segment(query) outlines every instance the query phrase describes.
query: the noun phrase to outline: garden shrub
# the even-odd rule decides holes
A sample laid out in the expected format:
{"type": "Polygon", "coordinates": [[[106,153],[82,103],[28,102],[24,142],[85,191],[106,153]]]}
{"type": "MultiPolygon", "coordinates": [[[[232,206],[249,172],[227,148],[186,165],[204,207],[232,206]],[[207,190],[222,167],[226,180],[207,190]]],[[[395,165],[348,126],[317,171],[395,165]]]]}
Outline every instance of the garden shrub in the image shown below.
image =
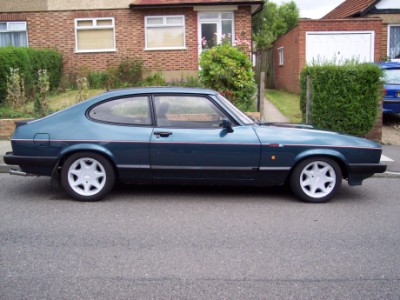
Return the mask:
{"type": "Polygon", "coordinates": [[[142,86],[166,86],[167,84],[161,72],[157,72],[153,74],[146,77],[144,81],[139,84],[142,86]]]}
{"type": "Polygon", "coordinates": [[[15,110],[16,110],[20,109],[23,104],[24,104],[25,100],[24,76],[20,74],[19,69],[16,69],[10,68],[10,73],[7,77],[7,87],[6,104],[11,108],[15,110]]]}
{"type": "Polygon", "coordinates": [[[62,59],[61,55],[58,51],[46,49],[41,50],[24,47],[0,47],[0,104],[5,102],[7,91],[7,77],[10,73],[10,68],[14,69],[18,69],[20,74],[24,77],[25,89],[28,98],[32,99],[35,93],[34,88],[37,71],[46,69],[48,73],[50,82],[50,89],[53,90],[59,86],[62,74],[62,59]]]}
{"type": "Polygon", "coordinates": [[[306,66],[301,73],[300,80],[301,88],[300,103],[303,119],[305,122],[306,111],[307,76],[311,77],[311,90],[312,94],[311,109],[310,115],[312,124],[319,128],[327,129],[359,136],[363,136],[370,131],[375,123],[378,112],[378,104],[382,96],[383,86],[382,79],[383,75],[381,70],[377,65],[371,64],[353,64],[338,66],[333,65],[317,66],[306,66]]]}
{"type": "Polygon", "coordinates": [[[256,87],[252,65],[247,53],[237,47],[232,46],[228,43],[224,43],[203,51],[200,57],[200,66],[199,77],[204,86],[215,90],[219,92],[227,98],[240,109],[247,111],[254,105],[254,98],[256,91],[256,87]]]}
{"type": "Polygon", "coordinates": [[[48,101],[50,86],[50,79],[48,73],[46,69],[42,69],[44,70],[38,70],[37,75],[36,91],[34,103],[34,112],[38,117],[42,117],[46,115],[49,111],[48,105],[48,101]]]}
{"type": "Polygon", "coordinates": [[[138,86],[142,79],[143,75],[143,61],[139,58],[133,58],[122,61],[118,66],[118,70],[119,80],[123,86],[138,86]]]}

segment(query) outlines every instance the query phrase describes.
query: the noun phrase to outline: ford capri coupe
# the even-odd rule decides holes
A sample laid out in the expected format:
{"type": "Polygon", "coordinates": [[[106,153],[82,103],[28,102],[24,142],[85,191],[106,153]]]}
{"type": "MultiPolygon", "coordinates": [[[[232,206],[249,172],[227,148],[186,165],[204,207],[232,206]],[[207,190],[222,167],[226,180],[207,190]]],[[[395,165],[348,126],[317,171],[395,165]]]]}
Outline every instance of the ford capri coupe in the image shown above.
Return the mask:
{"type": "Polygon", "coordinates": [[[11,140],[13,151],[6,154],[4,159],[7,164],[20,166],[20,170],[12,170],[11,174],[47,176],[60,182],[67,193],[76,200],[87,201],[99,200],[109,193],[117,180],[124,183],[167,184],[241,185],[248,186],[289,185],[296,196],[304,201],[317,203],[329,201],[337,192],[341,185],[342,179],[346,179],[350,185],[360,185],[364,179],[386,170],[386,166],[380,164],[381,148],[379,144],[365,139],[332,132],[317,130],[305,125],[277,124],[258,124],[239,110],[220,94],[210,89],[175,88],[142,88],[114,91],[105,93],[38,120],[18,122],[11,140]]]}

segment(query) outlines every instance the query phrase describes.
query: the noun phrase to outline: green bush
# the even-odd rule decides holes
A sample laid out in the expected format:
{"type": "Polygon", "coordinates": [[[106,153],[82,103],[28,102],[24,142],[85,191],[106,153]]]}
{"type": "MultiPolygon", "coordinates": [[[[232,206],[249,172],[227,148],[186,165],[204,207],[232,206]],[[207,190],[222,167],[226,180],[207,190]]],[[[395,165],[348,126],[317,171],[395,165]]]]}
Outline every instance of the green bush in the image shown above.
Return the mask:
{"type": "Polygon", "coordinates": [[[254,104],[254,98],[256,91],[256,87],[252,65],[247,54],[237,47],[232,46],[228,43],[224,43],[210,49],[203,51],[200,57],[200,65],[201,69],[199,73],[199,77],[204,86],[218,91],[227,98],[239,108],[243,110],[249,110],[254,104]]]}
{"type": "Polygon", "coordinates": [[[34,95],[34,87],[37,71],[47,69],[50,81],[50,89],[53,90],[59,86],[62,74],[62,58],[60,53],[55,50],[50,50],[46,49],[42,50],[23,47],[0,47],[0,104],[5,102],[7,91],[7,77],[10,73],[10,68],[15,69],[19,69],[20,74],[23,75],[25,83],[25,89],[28,98],[33,99],[34,95]]]}
{"type": "Polygon", "coordinates": [[[306,112],[307,75],[311,77],[311,89],[312,93],[311,108],[311,123],[317,127],[360,136],[363,136],[371,130],[375,122],[378,111],[378,103],[382,97],[383,84],[382,79],[383,75],[381,70],[377,65],[371,64],[355,64],[339,66],[330,65],[322,66],[306,66],[301,73],[300,80],[301,88],[300,103],[303,119],[305,122],[306,112]]]}
{"type": "Polygon", "coordinates": [[[118,73],[119,81],[121,82],[122,86],[138,86],[140,83],[142,79],[143,75],[143,61],[139,58],[133,58],[131,59],[122,61],[118,66],[118,73]]]}
{"type": "Polygon", "coordinates": [[[153,74],[146,77],[144,81],[139,83],[142,86],[166,86],[167,84],[161,72],[157,72],[153,74]]]}

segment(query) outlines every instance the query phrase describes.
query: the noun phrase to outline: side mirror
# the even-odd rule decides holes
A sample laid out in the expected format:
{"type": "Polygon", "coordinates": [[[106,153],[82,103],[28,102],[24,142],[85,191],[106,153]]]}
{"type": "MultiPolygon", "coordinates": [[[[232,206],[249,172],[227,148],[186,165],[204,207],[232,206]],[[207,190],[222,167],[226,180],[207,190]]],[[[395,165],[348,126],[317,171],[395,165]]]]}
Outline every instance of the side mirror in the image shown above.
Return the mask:
{"type": "Polygon", "coordinates": [[[224,119],[221,124],[220,126],[225,129],[227,129],[225,130],[229,133],[231,133],[235,131],[233,130],[231,121],[228,119],[224,119]]]}

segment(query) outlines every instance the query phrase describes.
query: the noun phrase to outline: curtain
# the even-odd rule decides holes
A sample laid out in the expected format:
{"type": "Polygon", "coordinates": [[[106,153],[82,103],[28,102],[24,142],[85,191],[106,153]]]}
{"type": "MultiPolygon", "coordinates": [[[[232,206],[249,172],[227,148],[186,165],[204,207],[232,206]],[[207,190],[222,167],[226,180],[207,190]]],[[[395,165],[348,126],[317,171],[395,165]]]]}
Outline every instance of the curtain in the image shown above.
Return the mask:
{"type": "Polygon", "coordinates": [[[391,26],[390,29],[390,42],[389,57],[393,59],[394,58],[399,58],[400,60],[400,26],[391,26]]]}
{"type": "Polygon", "coordinates": [[[26,32],[0,32],[0,47],[9,46],[15,46],[20,47],[27,46],[27,37],[26,32]]]}

